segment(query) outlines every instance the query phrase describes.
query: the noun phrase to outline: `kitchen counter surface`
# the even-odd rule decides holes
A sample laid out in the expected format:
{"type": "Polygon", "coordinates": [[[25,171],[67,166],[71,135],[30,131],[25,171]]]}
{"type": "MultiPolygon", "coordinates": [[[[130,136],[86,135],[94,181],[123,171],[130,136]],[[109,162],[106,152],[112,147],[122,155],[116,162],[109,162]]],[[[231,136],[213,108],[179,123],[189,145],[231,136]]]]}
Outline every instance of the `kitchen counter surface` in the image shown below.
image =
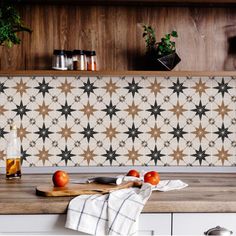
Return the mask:
{"type": "MultiPolygon", "coordinates": [[[[231,173],[227,174],[223,173],[175,173],[161,173],[161,179],[180,179],[190,185],[185,189],[166,192],[154,192],[145,206],[143,212],[153,213],[164,212],[232,212],[236,212],[236,173],[231,173]]],[[[51,175],[47,174],[24,174],[21,180],[5,180],[5,175],[0,175],[0,214],[58,214],[65,213],[69,202],[73,197],[44,197],[36,196],[35,191],[36,186],[44,184],[51,184],[51,175]]],[[[82,175],[70,174],[71,178],[81,177],[86,175],[82,175]]]]}

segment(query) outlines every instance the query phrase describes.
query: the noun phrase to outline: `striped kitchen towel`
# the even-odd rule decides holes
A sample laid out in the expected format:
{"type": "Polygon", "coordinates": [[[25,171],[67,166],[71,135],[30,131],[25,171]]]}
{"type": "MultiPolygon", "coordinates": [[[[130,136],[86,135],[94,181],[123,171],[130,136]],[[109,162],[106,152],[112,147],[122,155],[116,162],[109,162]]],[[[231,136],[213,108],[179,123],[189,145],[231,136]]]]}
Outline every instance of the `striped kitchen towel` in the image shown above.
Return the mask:
{"type": "Polygon", "coordinates": [[[140,189],[136,188],[131,188],[114,191],[108,194],[103,195],[99,194],[93,195],[81,195],[71,200],[68,207],[66,224],[65,227],[67,228],[94,235],[135,235],[138,230],[138,222],[139,216],[146,202],[150,196],[152,191],[152,185],[144,183],[140,189]]]}

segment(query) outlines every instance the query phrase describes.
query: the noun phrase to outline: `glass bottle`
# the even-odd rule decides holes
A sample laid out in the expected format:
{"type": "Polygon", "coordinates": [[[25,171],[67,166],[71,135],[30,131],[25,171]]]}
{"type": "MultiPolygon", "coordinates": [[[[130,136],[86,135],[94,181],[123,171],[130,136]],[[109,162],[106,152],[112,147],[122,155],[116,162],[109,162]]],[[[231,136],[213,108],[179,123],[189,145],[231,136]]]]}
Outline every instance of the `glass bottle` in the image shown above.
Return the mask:
{"type": "Polygon", "coordinates": [[[84,53],[84,51],[82,50],[74,50],[73,53],[73,69],[76,70],[84,70],[88,69],[86,67],[86,59],[84,53]]]}
{"type": "Polygon", "coordinates": [[[87,70],[90,71],[96,71],[97,69],[96,53],[95,51],[86,51],[87,65],[87,70]]]}
{"type": "Polygon", "coordinates": [[[10,129],[9,138],[7,145],[6,156],[6,178],[8,179],[21,178],[21,145],[20,140],[17,136],[17,129],[15,125],[12,125],[10,129]]]}

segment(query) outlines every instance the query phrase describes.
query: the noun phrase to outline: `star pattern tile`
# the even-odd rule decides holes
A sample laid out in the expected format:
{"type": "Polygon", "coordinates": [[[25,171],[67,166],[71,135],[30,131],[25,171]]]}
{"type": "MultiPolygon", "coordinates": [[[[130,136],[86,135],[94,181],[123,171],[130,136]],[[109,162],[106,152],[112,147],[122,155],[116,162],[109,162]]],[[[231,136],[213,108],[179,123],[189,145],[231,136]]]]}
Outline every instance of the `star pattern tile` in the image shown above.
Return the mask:
{"type": "Polygon", "coordinates": [[[17,133],[21,143],[22,165],[26,167],[41,166],[113,166],[136,165],[151,166],[155,165],[166,166],[236,166],[236,94],[236,79],[232,77],[148,77],[143,76],[103,77],[99,76],[87,77],[48,77],[26,77],[16,76],[9,78],[0,76],[0,168],[5,166],[5,153],[9,132],[9,126],[14,122],[17,126],[17,133]]]}

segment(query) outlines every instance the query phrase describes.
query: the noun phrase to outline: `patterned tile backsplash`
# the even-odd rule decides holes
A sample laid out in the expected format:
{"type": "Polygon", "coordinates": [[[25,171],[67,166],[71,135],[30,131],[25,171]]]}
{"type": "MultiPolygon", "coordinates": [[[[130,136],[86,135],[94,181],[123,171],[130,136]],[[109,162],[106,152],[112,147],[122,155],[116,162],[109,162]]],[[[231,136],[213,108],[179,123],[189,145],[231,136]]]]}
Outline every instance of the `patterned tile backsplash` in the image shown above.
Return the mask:
{"type": "Polygon", "coordinates": [[[5,166],[5,149],[9,131],[9,125],[13,122],[18,126],[18,134],[22,143],[22,156],[23,166],[121,166],[138,165],[148,166],[152,165],[165,166],[235,166],[236,162],[236,80],[232,77],[153,77],[149,76],[125,77],[55,77],[51,76],[41,77],[17,77],[0,77],[0,167],[5,166]]]}

